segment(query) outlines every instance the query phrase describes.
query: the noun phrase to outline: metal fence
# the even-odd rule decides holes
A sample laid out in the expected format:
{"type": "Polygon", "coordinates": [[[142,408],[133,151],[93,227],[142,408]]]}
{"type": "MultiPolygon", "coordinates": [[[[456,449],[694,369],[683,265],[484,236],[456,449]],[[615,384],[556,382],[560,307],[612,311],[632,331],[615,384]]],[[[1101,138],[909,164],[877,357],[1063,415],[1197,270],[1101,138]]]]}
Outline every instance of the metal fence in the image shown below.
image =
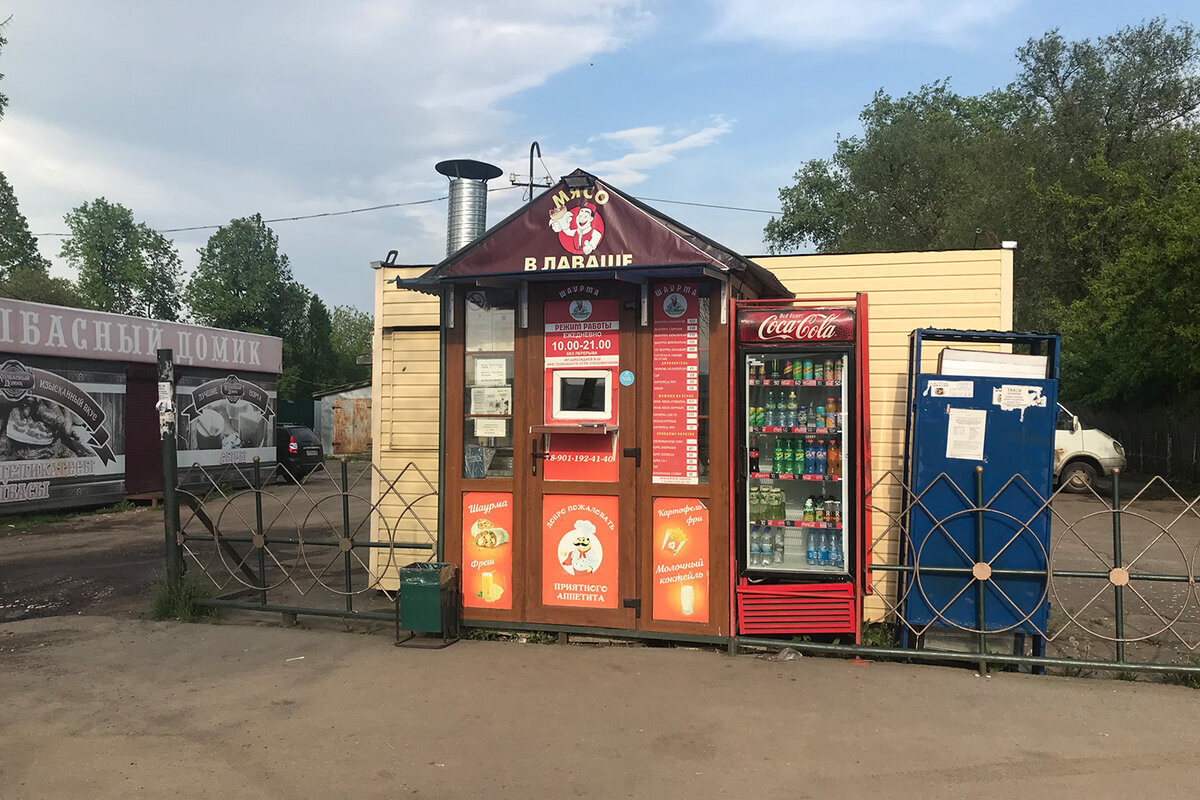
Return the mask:
{"type": "Polygon", "coordinates": [[[212,590],[199,593],[198,605],[280,613],[293,620],[298,614],[394,622],[396,570],[416,561],[433,560],[436,550],[437,486],[413,463],[394,474],[386,474],[371,462],[326,461],[310,474],[299,477],[280,464],[264,469],[257,463],[181,470],[175,490],[166,497],[168,575],[193,574],[192,580],[212,590]]]}
{"type": "MultiPolygon", "coordinates": [[[[975,663],[984,675],[991,665],[1079,675],[1099,670],[1116,671],[1123,676],[1142,671],[1200,676],[1200,595],[1195,574],[1200,563],[1200,497],[1188,500],[1158,476],[1126,493],[1118,470],[1108,494],[1042,496],[1017,474],[989,498],[982,495],[982,472],[977,471],[974,487],[956,487],[944,473],[919,492],[913,492],[895,471],[885,474],[871,487],[869,509],[886,521],[873,538],[871,563],[872,600],[879,622],[864,624],[861,645],[808,641],[782,643],[803,651],[852,654],[868,657],[975,663]],[[998,565],[1005,551],[1019,541],[1032,545],[1040,555],[1036,569],[1003,569],[998,565]],[[931,621],[911,623],[906,606],[916,598],[945,597],[946,580],[957,581],[957,592],[934,607],[931,621]],[[1014,487],[1040,501],[1025,519],[1001,511],[997,499],[1014,487]],[[960,507],[934,517],[923,500],[939,483],[951,485],[960,507]],[[974,548],[955,541],[946,530],[952,519],[966,516],[975,520],[978,534],[974,548]],[[959,563],[926,563],[927,545],[936,538],[951,542],[959,563]],[[1037,602],[1021,604],[1005,593],[1005,580],[1019,580],[1036,584],[1037,602]],[[1000,546],[984,545],[984,530],[1002,519],[1015,533],[1000,546]],[[908,520],[914,509],[933,517],[932,529],[917,540],[909,536],[908,520]],[[976,618],[970,625],[946,611],[963,596],[973,596],[976,618]],[[1015,622],[995,628],[985,624],[988,602],[999,602],[1015,622]],[[1049,543],[1043,543],[1031,530],[1035,518],[1049,514],[1051,522],[1049,543]],[[1020,632],[1040,611],[1049,612],[1043,625],[1028,634],[1020,632]],[[925,591],[935,578],[941,582],[937,591],[925,591]]],[[[769,640],[741,639],[740,644],[782,646],[769,640]]]]}
{"type": "MultiPolygon", "coordinates": [[[[1200,681],[1200,596],[1196,576],[1200,561],[1200,497],[1188,500],[1161,477],[1131,488],[1117,472],[1107,494],[1040,496],[1025,520],[1003,512],[997,499],[1014,486],[1027,495],[1035,490],[1016,475],[990,497],[983,497],[981,472],[974,487],[954,487],[959,507],[941,513],[929,533],[914,541],[907,524],[914,509],[933,516],[923,501],[932,488],[951,479],[943,474],[920,492],[912,492],[898,473],[888,472],[870,488],[869,505],[879,524],[871,546],[869,613],[858,645],[815,636],[783,639],[737,638],[735,646],[791,647],[803,651],[890,659],[968,662],[984,673],[993,666],[1080,675],[1096,671],[1176,673],[1200,681]],[[931,563],[924,555],[933,537],[949,537],[945,527],[963,515],[975,520],[981,534],[974,548],[955,543],[961,564],[931,563]],[[934,608],[932,621],[917,625],[906,613],[909,600],[935,596],[926,590],[932,579],[958,581],[956,595],[934,608]],[[1039,556],[1036,569],[1004,569],[1002,555],[1013,543],[1033,541],[1039,556]],[[1005,594],[1006,579],[1036,583],[1036,602],[1022,603],[1005,594]],[[968,625],[946,610],[962,596],[974,596],[977,619],[968,625]],[[988,603],[999,602],[1018,623],[996,628],[984,623],[988,603]],[[1001,546],[984,545],[984,531],[1003,520],[1015,532],[1001,546]],[[1038,540],[1029,526],[1039,514],[1051,517],[1049,543],[1038,540]],[[1034,617],[1045,620],[1035,632],[1018,632],[1034,617]]],[[[226,608],[395,622],[395,570],[415,561],[434,559],[436,549],[437,486],[413,464],[390,476],[370,462],[329,462],[298,482],[281,466],[265,469],[256,464],[185,470],[167,501],[168,576],[188,570],[218,595],[198,602],[226,608]],[[171,526],[173,501],[178,522],[171,526]]]]}

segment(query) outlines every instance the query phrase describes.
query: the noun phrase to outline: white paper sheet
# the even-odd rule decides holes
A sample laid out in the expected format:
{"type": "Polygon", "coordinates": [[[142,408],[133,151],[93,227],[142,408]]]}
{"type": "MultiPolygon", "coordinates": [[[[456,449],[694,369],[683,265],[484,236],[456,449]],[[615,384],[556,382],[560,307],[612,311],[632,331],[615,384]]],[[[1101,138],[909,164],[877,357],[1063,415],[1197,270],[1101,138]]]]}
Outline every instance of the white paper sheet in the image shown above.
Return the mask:
{"type": "Polygon", "coordinates": [[[982,409],[964,409],[951,407],[949,411],[946,458],[982,461],[986,428],[986,419],[987,411],[982,409]]]}
{"type": "Polygon", "coordinates": [[[496,385],[501,386],[505,384],[507,378],[506,371],[506,360],[502,358],[498,359],[482,358],[477,357],[474,362],[475,370],[475,385],[496,385]]]}
{"type": "Polygon", "coordinates": [[[504,438],[507,434],[507,419],[501,418],[474,418],[474,431],[477,438],[493,437],[498,438],[504,438]]]}

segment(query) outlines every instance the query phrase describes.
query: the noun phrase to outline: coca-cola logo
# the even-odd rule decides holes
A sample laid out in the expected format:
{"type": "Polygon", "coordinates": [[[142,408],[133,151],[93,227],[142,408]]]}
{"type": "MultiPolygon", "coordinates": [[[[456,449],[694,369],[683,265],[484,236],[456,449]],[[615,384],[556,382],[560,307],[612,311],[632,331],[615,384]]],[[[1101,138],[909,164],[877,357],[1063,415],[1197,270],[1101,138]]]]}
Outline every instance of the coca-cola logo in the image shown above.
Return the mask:
{"type": "Polygon", "coordinates": [[[771,314],[760,320],[757,331],[757,338],[764,341],[777,339],[798,340],[827,340],[839,338],[839,332],[844,325],[845,319],[839,311],[834,313],[780,314],[771,314]]]}

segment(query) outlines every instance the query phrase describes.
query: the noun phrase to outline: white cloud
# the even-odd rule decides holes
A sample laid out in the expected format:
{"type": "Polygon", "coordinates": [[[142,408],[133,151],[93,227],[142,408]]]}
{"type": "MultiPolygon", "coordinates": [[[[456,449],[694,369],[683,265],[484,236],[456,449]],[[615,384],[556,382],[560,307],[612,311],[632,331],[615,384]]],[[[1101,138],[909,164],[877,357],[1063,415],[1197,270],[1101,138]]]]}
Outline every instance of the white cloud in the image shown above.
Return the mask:
{"type": "Polygon", "coordinates": [[[827,50],[839,46],[897,41],[919,41],[953,47],[961,45],[966,38],[982,33],[1026,0],[1017,0],[856,0],[710,0],[716,16],[711,34],[712,39],[738,41],[763,41],[790,48],[827,50]]]}
{"type": "Polygon", "coordinates": [[[661,126],[646,126],[593,135],[587,144],[569,148],[556,158],[547,158],[547,165],[561,174],[574,167],[580,167],[622,188],[632,187],[646,180],[648,171],[673,161],[679,153],[712,145],[733,129],[733,122],[717,114],[705,126],[693,131],[679,130],[668,132],[661,126]]]}
{"type": "MultiPolygon", "coordinates": [[[[146,4],[133,14],[121,3],[93,1],[24,7],[6,30],[4,90],[12,100],[0,131],[0,160],[34,233],[60,232],[68,210],[101,194],[132,209],[136,217],[157,228],[220,223],[248,214],[290,216],[439,197],[447,183],[431,169],[436,160],[461,155],[498,161],[512,149],[508,100],[600,54],[616,52],[654,27],[655,17],[637,0],[598,0],[572,6],[553,0],[525,2],[318,2],[146,4]]],[[[345,280],[346,269],[363,269],[393,246],[402,249],[401,261],[420,263],[440,260],[445,243],[444,203],[308,222],[273,225],[299,279],[331,302],[370,307],[370,279],[345,280]]],[[[173,235],[186,264],[192,265],[209,231],[173,235]]],[[[56,261],[61,239],[48,237],[40,241],[43,252],[56,261]]],[[[520,192],[501,192],[497,206],[515,205],[520,192]]]]}

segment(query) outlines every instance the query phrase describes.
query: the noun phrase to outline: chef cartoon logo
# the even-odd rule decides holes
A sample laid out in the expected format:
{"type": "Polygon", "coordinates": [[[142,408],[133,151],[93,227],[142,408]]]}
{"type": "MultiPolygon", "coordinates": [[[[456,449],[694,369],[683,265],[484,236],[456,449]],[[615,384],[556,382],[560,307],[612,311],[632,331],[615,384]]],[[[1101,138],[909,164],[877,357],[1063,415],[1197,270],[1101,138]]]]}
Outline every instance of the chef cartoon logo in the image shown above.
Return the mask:
{"type": "Polygon", "coordinates": [[[552,231],[558,233],[560,244],[569,252],[575,254],[589,255],[594,252],[604,237],[604,222],[594,203],[586,202],[573,209],[563,206],[558,206],[551,212],[549,225],[552,231]]]}
{"type": "Polygon", "coordinates": [[[569,310],[571,317],[577,321],[583,321],[588,319],[591,315],[593,309],[591,301],[583,299],[577,299],[571,303],[569,310]]]}
{"type": "Polygon", "coordinates": [[[677,292],[668,295],[664,300],[663,310],[666,315],[672,318],[677,318],[683,315],[687,310],[688,303],[685,296],[677,292]]]}
{"type": "Polygon", "coordinates": [[[568,575],[583,575],[594,573],[600,566],[603,560],[603,548],[596,534],[596,527],[592,522],[585,520],[576,520],[573,529],[563,536],[558,547],[559,563],[568,575]]]}

